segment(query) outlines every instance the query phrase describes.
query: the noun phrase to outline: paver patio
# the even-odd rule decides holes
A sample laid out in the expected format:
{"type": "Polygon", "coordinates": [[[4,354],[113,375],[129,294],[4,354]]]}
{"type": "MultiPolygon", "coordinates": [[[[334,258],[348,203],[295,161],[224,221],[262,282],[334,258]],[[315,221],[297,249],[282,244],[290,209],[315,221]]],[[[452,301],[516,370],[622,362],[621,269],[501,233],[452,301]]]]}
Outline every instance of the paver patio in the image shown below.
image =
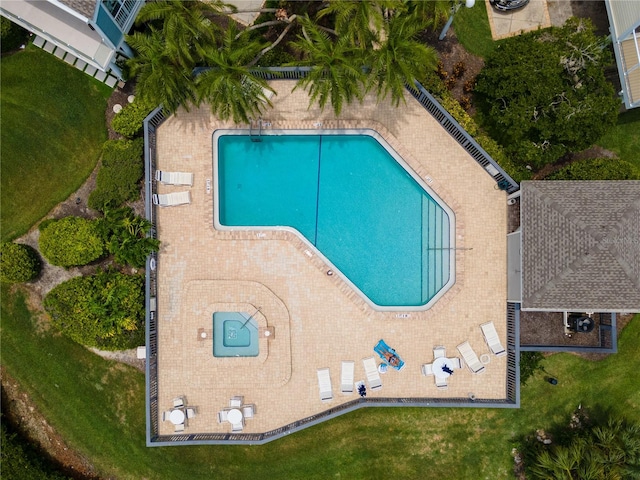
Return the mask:
{"type": "MultiPolygon", "coordinates": [[[[225,232],[214,230],[213,217],[217,194],[212,169],[212,132],[219,128],[239,128],[231,123],[218,121],[206,107],[179,112],[159,127],[157,134],[157,169],[195,173],[190,205],[157,209],[157,226],[161,247],[158,257],[158,393],[160,413],[170,408],[173,397],[184,395],[189,405],[198,407],[197,417],[191,419],[185,433],[229,432],[231,425],[217,423],[217,412],[235,395],[244,395],[245,402],[257,405],[257,415],[246,422],[245,432],[267,432],[358,397],[340,395],[340,361],[355,360],[355,380],[365,380],[362,358],[374,355],[373,348],[382,337],[399,352],[406,365],[400,373],[392,369],[382,376],[383,388],[368,396],[391,398],[466,398],[470,393],[481,399],[506,399],[507,368],[506,357],[492,357],[483,374],[473,375],[466,368],[453,374],[447,390],[437,390],[432,377],[421,376],[421,364],[433,362],[433,346],[444,345],[448,356],[459,356],[455,346],[467,340],[480,356],[488,351],[478,325],[492,320],[506,345],[506,193],[496,189],[496,181],[407,93],[406,104],[397,108],[368,96],[362,105],[348,106],[338,121],[330,111],[320,112],[316,106],[309,109],[305,91],[290,92],[295,82],[280,80],[271,83],[277,92],[272,101],[275,106],[263,115],[272,128],[371,128],[377,130],[456,213],[456,284],[429,311],[380,312],[372,309],[337,275],[327,276],[328,268],[309,245],[290,232],[257,231],[225,232]],[[273,339],[261,338],[258,358],[215,358],[212,354],[212,335],[202,338],[199,333],[211,331],[213,311],[236,310],[252,313],[260,307],[256,320],[260,328],[274,327],[273,339]],[[329,403],[320,402],[316,372],[317,368],[330,368],[334,396],[329,403]]],[[[173,434],[173,425],[160,421],[159,435],[173,434]]],[[[186,187],[158,185],[158,193],[181,191],[186,187]]]]}

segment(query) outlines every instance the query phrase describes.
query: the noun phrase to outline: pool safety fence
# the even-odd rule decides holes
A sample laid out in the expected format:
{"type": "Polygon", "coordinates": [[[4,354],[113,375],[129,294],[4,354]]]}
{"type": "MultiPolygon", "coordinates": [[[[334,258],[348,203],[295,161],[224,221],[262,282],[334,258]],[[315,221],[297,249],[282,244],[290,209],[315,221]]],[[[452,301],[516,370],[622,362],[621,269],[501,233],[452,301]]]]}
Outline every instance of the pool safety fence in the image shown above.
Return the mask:
{"type": "MultiPolygon", "coordinates": [[[[146,366],[145,393],[146,397],[146,446],[165,446],[187,444],[263,444],[286,436],[300,430],[364,407],[397,407],[401,406],[432,407],[518,408],[520,403],[519,390],[519,305],[507,303],[507,377],[505,399],[482,399],[471,396],[460,398],[396,398],[362,397],[269,431],[260,433],[208,433],[169,435],[159,435],[158,372],[158,318],[163,314],[157,310],[157,269],[162,257],[156,252],[147,257],[145,282],[146,366]]],[[[471,137],[421,85],[416,83],[415,87],[407,86],[409,91],[445,128],[496,181],[497,185],[502,184],[509,193],[517,191],[519,186],[471,137]]],[[[144,119],[145,203],[145,216],[152,225],[149,235],[156,239],[156,207],[152,201],[153,194],[157,193],[154,178],[156,167],[156,134],[158,127],[168,118],[160,105],[144,119]]],[[[278,67],[260,70],[253,73],[267,80],[300,79],[308,74],[310,67],[278,67]]],[[[615,335],[615,317],[613,323],[613,335],[615,335]]]]}

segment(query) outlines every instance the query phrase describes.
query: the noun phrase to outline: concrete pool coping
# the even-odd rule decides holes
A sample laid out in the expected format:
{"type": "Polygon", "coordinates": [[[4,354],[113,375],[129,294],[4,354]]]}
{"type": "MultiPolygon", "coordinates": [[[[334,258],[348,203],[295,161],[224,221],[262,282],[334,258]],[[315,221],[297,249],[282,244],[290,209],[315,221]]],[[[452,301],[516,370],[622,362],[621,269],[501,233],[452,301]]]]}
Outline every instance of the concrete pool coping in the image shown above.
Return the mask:
{"type": "MultiPolygon", "coordinates": [[[[391,145],[381,133],[372,128],[358,128],[328,129],[314,124],[314,128],[304,129],[276,129],[266,128],[260,132],[262,136],[330,135],[366,135],[376,140],[391,156],[413,179],[445,212],[449,218],[449,233],[448,237],[449,251],[449,279],[428,302],[422,305],[414,306],[384,306],[376,304],[356,285],[319,249],[298,230],[288,226],[229,226],[221,223],[219,208],[213,208],[214,228],[221,231],[232,231],[255,232],[257,240],[266,237],[259,235],[267,231],[282,232],[287,232],[298,237],[302,242],[306,244],[309,250],[305,250],[305,255],[315,255],[327,265],[325,269],[329,275],[336,274],[364,300],[371,308],[381,311],[416,311],[427,310],[437,303],[456,282],[456,264],[455,260],[456,244],[456,219],[454,211],[444,201],[411,166],[391,145]]],[[[217,186],[219,182],[219,168],[216,144],[219,138],[226,135],[251,136],[252,129],[217,129],[212,134],[212,145],[213,185],[217,186]]],[[[214,205],[220,205],[219,197],[215,198],[214,205]]]]}

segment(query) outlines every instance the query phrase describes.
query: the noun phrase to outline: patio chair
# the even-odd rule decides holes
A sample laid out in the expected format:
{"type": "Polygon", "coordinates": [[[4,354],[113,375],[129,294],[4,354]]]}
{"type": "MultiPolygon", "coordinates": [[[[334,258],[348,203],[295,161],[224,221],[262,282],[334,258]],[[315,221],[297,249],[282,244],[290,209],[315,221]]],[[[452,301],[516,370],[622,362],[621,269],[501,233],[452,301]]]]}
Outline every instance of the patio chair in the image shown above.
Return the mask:
{"type": "Polygon", "coordinates": [[[377,367],[375,358],[373,356],[363,359],[363,364],[368,383],[371,390],[376,390],[381,388],[382,386],[381,378],[377,367]]]}
{"type": "Polygon", "coordinates": [[[435,384],[438,389],[444,389],[448,388],[447,378],[435,376],[435,384]]]}
{"type": "Polygon", "coordinates": [[[232,424],[231,434],[232,433],[238,433],[243,431],[244,425],[244,420],[242,420],[242,421],[236,424],[232,424]]]}
{"type": "Polygon", "coordinates": [[[244,397],[242,396],[235,396],[230,399],[229,406],[232,408],[237,408],[241,407],[244,401],[244,397]]]}
{"type": "Polygon", "coordinates": [[[496,330],[495,326],[493,322],[488,322],[480,325],[485,341],[494,355],[498,356],[502,356],[506,355],[506,351],[501,343],[496,330]]]}
{"type": "Polygon", "coordinates": [[[188,419],[193,418],[196,416],[196,410],[193,408],[187,408],[186,411],[186,416],[188,419]]]}
{"type": "Polygon", "coordinates": [[[317,374],[318,382],[320,397],[321,401],[329,401],[333,399],[331,380],[330,376],[330,372],[328,368],[317,369],[317,374]]]}
{"type": "Polygon", "coordinates": [[[453,357],[449,359],[449,360],[452,365],[452,368],[455,369],[461,369],[462,367],[462,362],[460,358],[458,357],[453,357]]]}
{"type": "Polygon", "coordinates": [[[175,425],[175,433],[182,432],[185,430],[185,425],[184,423],[182,424],[175,425]]]}
{"type": "Polygon", "coordinates": [[[432,367],[432,364],[423,364],[421,368],[422,374],[425,376],[429,376],[434,375],[432,367]]]}
{"type": "Polygon", "coordinates": [[[162,415],[162,420],[165,421],[169,421],[169,419],[171,411],[164,411],[162,415]]]}
{"type": "Polygon", "coordinates": [[[185,191],[181,192],[176,192],[165,194],[154,194],[152,197],[153,204],[161,207],[176,206],[187,204],[191,204],[191,197],[189,191],[185,191]]]}
{"type": "Polygon", "coordinates": [[[480,361],[476,353],[467,341],[457,346],[457,348],[468,367],[472,373],[477,374],[484,371],[485,367],[480,361]]]}
{"type": "Polygon", "coordinates": [[[342,361],[341,370],[341,394],[353,394],[354,388],[354,369],[355,363],[352,361],[342,361]]]}
{"type": "Polygon", "coordinates": [[[218,418],[218,423],[222,423],[227,421],[227,418],[228,410],[222,410],[220,411],[219,411],[217,416],[218,418]]]}
{"type": "Polygon", "coordinates": [[[156,180],[164,184],[173,185],[179,185],[192,186],[194,177],[193,173],[179,172],[168,172],[157,170],[156,173],[156,180]]]}
{"type": "Polygon", "coordinates": [[[185,404],[184,397],[177,397],[173,399],[173,405],[175,408],[179,408],[184,407],[185,404]]]}
{"type": "Polygon", "coordinates": [[[440,358],[445,356],[445,348],[442,346],[438,346],[433,348],[434,359],[440,358]]]}
{"type": "Polygon", "coordinates": [[[242,411],[244,419],[245,418],[252,418],[254,417],[256,413],[256,409],[254,404],[247,404],[242,407],[242,411]]]}

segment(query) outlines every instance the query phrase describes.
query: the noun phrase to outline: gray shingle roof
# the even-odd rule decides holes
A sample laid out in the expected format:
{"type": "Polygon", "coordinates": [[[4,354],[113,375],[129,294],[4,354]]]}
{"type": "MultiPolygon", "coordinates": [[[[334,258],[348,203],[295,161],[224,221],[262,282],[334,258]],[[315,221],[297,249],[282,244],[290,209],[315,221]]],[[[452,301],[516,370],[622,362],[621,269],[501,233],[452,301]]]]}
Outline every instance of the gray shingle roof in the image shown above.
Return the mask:
{"type": "Polygon", "coordinates": [[[97,2],[96,0],[59,0],[60,2],[90,19],[92,19],[96,8],[97,2]]]}
{"type": "Polygon", "coordinates": [[[521,186],[523,308],[594,311],[640,310],[640,181],[525,181],[521,186]]]}

